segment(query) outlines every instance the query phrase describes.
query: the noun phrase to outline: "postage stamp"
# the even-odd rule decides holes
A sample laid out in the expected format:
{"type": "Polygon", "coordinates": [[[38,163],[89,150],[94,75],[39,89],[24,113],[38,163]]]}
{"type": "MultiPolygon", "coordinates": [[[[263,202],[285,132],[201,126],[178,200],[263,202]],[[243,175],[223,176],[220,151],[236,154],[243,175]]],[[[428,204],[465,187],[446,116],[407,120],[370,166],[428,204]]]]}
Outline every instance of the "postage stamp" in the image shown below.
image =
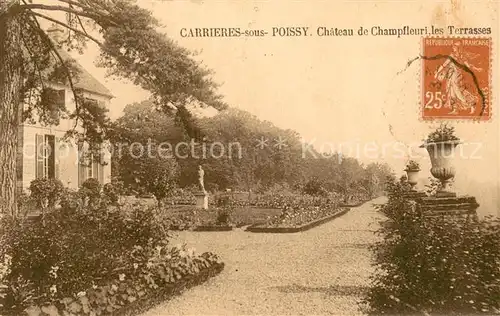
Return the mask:
{"type": "Polygon", "coordinates": [[[441,37],[439,38],[423,38],[422,42],[421,115],[424,120],[444,119],[449,120],[476,120],[485,121],[491,119],[491,102],[490,98],[491,92],[491,38],[473,38],[441,37]]]}

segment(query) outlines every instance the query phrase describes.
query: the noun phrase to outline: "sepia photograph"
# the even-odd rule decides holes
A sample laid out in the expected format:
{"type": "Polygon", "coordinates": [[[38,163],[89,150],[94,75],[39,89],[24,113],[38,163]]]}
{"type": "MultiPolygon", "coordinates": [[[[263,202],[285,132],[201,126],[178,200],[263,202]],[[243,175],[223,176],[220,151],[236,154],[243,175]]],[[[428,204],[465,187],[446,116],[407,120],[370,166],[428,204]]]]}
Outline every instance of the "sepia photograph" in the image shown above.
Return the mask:
{"type": "Polygon", "coordinates": [[[0,0],[0,316],[9,316],[330,315],[500,315],[500,171],[499,78],[500,2],[493,0],[344,0],[334,1],[312,0],[0,0]]]}

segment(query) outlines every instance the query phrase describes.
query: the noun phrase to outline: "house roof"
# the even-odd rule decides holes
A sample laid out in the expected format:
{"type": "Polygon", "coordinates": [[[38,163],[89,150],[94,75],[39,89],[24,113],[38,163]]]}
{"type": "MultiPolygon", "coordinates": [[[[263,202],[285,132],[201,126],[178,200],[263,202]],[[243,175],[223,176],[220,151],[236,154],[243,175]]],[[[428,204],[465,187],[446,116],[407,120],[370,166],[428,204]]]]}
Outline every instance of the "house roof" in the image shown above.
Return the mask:
{"type": "Polygon", "coordinates": [[[111,98],[114,97],[110,91],[100,82],[94,77],[84,68],[79,64],[77,62],[77,66],[80,70],[80,71],[75,81],[75,87],[81,89],[91,92],[97,93],[111,98]]]}
{"type": "MultiPolygon", "coordinates": [[[[75,88],[81,89],[91,93],[95,93],[112,98],[114,97],[108,89],[94,77],[79,63],[67,52],[63,48],[58,48],[58,52],[63,60],[72,61],[74,65],[78,69],[78,73],[73,80],[75,88]]],[[[61,36],[67,32],[67,31],[59,25],[53,23],[46,31],[49,36],[54,43],[56,48],[59,46],[61,36]]]]}
{"type": "Polygon", "coordinates": [[[112,98],[113,96],[109,89],[108,89],[100,82],[93,76],[79,63],[71,56],[65,51],[61,49],[58,50],[63,59],[68,60],[73,60],[74,64],[78,70],[78,74],[74,77],[74,84],[75,88],[81,89],[93,93],[95,93],[112,98]]]}

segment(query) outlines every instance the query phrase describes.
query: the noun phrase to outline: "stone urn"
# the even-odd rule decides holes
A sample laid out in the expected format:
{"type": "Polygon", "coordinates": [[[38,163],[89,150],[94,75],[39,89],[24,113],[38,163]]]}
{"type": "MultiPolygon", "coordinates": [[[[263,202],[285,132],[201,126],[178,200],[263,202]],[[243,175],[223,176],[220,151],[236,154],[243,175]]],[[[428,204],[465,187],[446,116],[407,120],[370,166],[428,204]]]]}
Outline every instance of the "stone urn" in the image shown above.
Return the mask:
{"type": "Polygon", "coordinates": [[[411,191],[415,191],[415,189],[414,189],[418,182],[419,175],[420,169],[411,169],[407,168],[404,170],[407,174],[407,179],[408,185],[409,183],[411,187],[411,191]]]}
{"type": "Polygon", "coordinates": [[[451,181],[454,177],[456,173],[455,166],[454,168],[453,163],[455,152],[455,148],[461,142],[455,139],[454,141],[430,142],[424,144],[420,147],[426,148],[429,154],[431,162],[431,167],[430,171],[433,176],[441,182],[441,187],[437,194],[443,195],[456,196],[456,194],[450,189],[451,181]]]}

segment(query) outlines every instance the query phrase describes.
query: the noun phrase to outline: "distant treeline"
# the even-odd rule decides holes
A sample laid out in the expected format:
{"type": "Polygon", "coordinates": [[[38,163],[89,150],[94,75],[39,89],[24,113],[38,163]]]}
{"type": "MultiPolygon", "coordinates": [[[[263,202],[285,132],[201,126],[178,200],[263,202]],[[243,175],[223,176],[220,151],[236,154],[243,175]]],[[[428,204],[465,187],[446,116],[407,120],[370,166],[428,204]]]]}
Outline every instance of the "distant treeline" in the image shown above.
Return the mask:
{"type": "Polygon", "coordinates": [[[257,192],[267,190],[275,186],[286,186],[294,190],[307,191],[312,194],[334,192],[345,195],[363,192],[369,195],[376,195],[382,191],[386,177],[392,173],[387,164],[371,163],[365,166],[355,159],[334,153],[329,156],[304,154],[304,147],[299,134],[292,130],[284,130],[245,111],[232,108],[227,109],[212,117],[194,117],[186,110],[168,114],[156,110],[150,101],[127,105],[122,116],[115,122],[111,139],[115,144],[119,143],[127,149],[113,155],[112,172],[113,176],[125,184],[140,190],[141,185],[154,178],[156,172],[166,169],[176,171],[165,173],[176,186],[187,187],[196,184],[198,176],[197,165],[201,164],[205,171],[205,187],[211,191],[231,189],[257,192]],[[166,159],[137,154],[138,143],[153,149],[153,153],[161,152],[166,159]],[[134,148],[127,147],[134,143],[134,148]],[[232,152],[228,154],[229,145],[232,152]],[[165,155],[166,149],[170,154],[165,155]]]}

